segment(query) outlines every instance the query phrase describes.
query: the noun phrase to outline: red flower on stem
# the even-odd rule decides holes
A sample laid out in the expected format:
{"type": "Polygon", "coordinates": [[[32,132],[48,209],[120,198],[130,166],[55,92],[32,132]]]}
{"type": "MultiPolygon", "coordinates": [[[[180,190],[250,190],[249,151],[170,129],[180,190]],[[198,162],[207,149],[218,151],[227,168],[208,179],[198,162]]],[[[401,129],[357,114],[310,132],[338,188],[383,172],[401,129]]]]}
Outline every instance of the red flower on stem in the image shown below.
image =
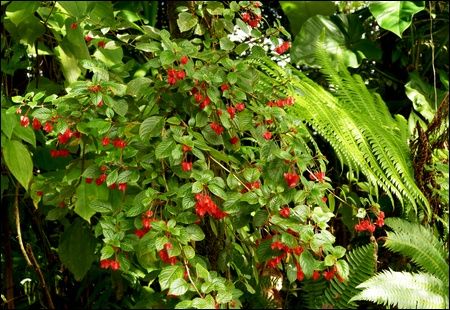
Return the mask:
{"type": "Polygon", "coordinates": [[[193,166],[192,162],[188,162],[184,161],[183,163],[182,161],[182,170],[186,172],[189,171],[193,170],[192,169],[192,164],[193,166]]]}
{"type": "Polygon", "coordinates": [[[41,126],[42,126],[40,122],[37,118],[34,118],[32,124],[33,129],[36,130],[40,130],[41,126]]]}
{"type": "Polygon", "coordinates": [[[224,127],[223,127],[219,124],[215,122],[212,122],[210,125],[211,129],[218,135],[221,135],[223,133],[224,129],[224,127]]]}
{"type": "Polygon", "coordinates": [[[272,137],[272,133],[270,131],[266,131],[263,135],[264,139],[266,140],[270,140],[272,137]]]}
{"type": "Polygon", "coordinates": [[[180,60],[181,64],[186,65],[189,60],[190,59],[186,56],[182,56],[180,60]]]}
{"type": "Polygon", "coordinates": [[[284,173],[284,178],[290,188],[292,188],[296,187],[299,181],[299,176],[295,173],[291,173],[287,172],[289,173],[284,173]]]}
{"type": "Polygon", "coordinates": [[[284,218],[289,218],[290,214],[290,209],[289,207],[286,207],[282,208],[279,212],[280,216],[284,218]]]}
{"type": "Polygon", "coordinates": [[[30,122],[28,116],[22,116],[24,115],[20,116],[20,123],[22,127],[28,127],[30,122]]]}
{"type": "Polygon", "coordinates": [[[238,143],[239,139],[237,136],[232,136],[234,137],[230,138],[230,143],[234,145],[234,144],[238,143]]]}

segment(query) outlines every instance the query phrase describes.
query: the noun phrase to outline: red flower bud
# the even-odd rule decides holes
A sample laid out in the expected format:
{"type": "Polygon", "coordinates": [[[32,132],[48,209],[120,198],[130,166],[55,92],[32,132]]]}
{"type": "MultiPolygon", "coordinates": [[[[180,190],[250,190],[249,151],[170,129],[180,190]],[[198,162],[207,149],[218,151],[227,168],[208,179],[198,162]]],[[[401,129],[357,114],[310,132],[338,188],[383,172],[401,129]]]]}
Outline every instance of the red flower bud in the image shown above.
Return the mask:
{"type": "Polygon", "coordinates": [[[286,207],[282,208],[279,212],[280,216],[285,218],[289,218],[290,214],[290,209],[289,207],[286,207]]]}
{"type": "Polygon", "coordinates": [[[20,118],[20,122],[21,126],[26,127],[30,126],[29,125],[29,118],[27,116],[23,116],[23,114],[20,118]]]}
{"type": "Polygon", "coordinates": [[[190,59],[186,56],[182,56],[180,60],[181,64],[186,65],[189,60],[190,59]]]}
{"type": "Polygon", "coordinates": [[[297,186],[299,180],[299,176],[295,173],[284,173],[284,178],[290,188],[293,188],[297,186]]]}

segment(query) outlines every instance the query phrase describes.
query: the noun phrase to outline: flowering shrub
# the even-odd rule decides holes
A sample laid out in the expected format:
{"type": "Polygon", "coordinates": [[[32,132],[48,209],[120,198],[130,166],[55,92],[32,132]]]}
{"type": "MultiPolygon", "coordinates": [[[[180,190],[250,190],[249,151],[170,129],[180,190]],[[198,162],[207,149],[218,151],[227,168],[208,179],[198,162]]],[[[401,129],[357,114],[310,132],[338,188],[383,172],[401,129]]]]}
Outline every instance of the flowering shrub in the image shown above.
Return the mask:
{"type": "MultiPolygon", "coordinates": [[[[247,50],[251,56],[260,55],[262,49],[249,44],[267,36],[290,35],[278,24],[262,33],[257,29],[262,21],[259,2],[231,2],[228,8],[221,3],[198,1],[194,15],[183,8],[178,20],[180,32],[197,35],[211,34],[200,39],[173,39],[167,31],[146,26],[134,27],[140,34],[119,35],[117,31],[129,30],[122,24],[106,32],[88,20],[69,18],[62,25],[68,37],[74,37],[87,54],[79,60],[79,67],[73,72],[63,58],[62,65],[67,82],[65,92],[60,94],[40,92],[11,98],[15,104],[1,113],[15,128],[9,134],[2,129],[6,164],[47,218],[71,224],[75,215],[89,223],[89,229],[77,224],[60,242],[59,254],[63,262],[80,281],[92,267],[93,258],[100,268],[122,273],[143,286],[157,279],[160,291],[170,299],[170,305],[180,307],[241,307],[241,296],[252,295],[266,269],[276,269],[284,273],[291,287],[306,279],[345,280],[348,276],[348,265],[343,259],[345,248],[333,245],[336,238],[327,229],[329,220],[334,216],[326,204],[326,195],[333,190],[325,177],[326,159],[306,146],[307,136],[301,133],[298,122],[288,111],[294,100],[284,94],[258,92],[258,72],[240,55],[247,50]],[[228,38],[236,25],[252,36],[238,46],[228,38]],[[82,236],[95,243],[79,252],[67,245],[68,240],[84,243],[82,236]],[[140,64],[123,56],[131,50],[140,52],[145,61],[140,64]],[[57,168],[50,168],[43,162],[60,160],[57,168]],[[23,160],[20,168],[10,158],[23,160]],[[29,142],[32,147],[26,148],[19,141],[29,142]]],[[[51,14],[49,27],[56,27],[61,9],[51,14]]],[[[286,40],[276,51],[280,55],[290,47],[286,40]]],[[[363,222],[355,230],[368,229],[363,222]]]]}

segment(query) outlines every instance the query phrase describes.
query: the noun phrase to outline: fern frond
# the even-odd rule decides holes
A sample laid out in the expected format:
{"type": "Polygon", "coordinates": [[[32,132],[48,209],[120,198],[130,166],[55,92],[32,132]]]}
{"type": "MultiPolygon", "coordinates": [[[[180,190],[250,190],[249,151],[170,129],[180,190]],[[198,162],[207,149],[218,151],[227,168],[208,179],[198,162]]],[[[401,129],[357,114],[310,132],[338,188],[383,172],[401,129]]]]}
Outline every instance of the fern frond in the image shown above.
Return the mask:
{"type": "Polygon", "coordinates": [[[349,300],[361,291],[356,287],[374,275],[375,271],[374,245],[372,243],[367,245],[357,248],[347,253],[346,257],[349,267],[349,277],[347,281],[343,283],[340,282],[335,278],[329,283],[324,280],[315,282],[310,280],[306,281],[304,285],[304,289],[306,294],[305,299],[310,309],[324,308],[328,305],[332,305],[333,308],[344,309],[357,309],[357,304],[349,300]]]}
{"type": "Polygon", "coordinates": [[[371,93],[358,75],[351,75],[344,67],[337,71],[326,53],[323,51],[318,53],[317,59],[322,67],[322,71],[336,90],[332,93],[327,91],[293,67],[281,68],[268,58],[261,58],[250,60],[261,72],[260,86],[262,92],[268,93],[272,88],[294,97],[296,101],[295,105],[288,110],[289,113],[305,121],[327,141],[333,148],[342,165],[346,165],[350,171],[364,174],[371,185],[380,187],[388,194],[394,206],[393,193],[405,208],[405,213],[409,212],[411,206],[418,214],[418,206],[429,216],[431,212],[429,204],[426,198],[417,186],[415,182],[410,153],[407,143],[407,134],[406,120],[400,116],[392,117],[386,105],[378,94],[371,93]]]}
{"type": "Polygon", "coordinates": [[[389,305],[404,309],[445,309],[449,307],[448,298],[448,293],[443,282],[431,274],[420,273],[397,272],[390,270],[386,270],[373,277],[357,286],[360,289],[364,289],[360,293],[353,297],[350,301],[364,300],[371,301],[385,306],[389,305]]]}
{"type": "Polygon", "coordinates": [[[413,223],[397,218],[389,218],[385,220],[385,224],[393,229],[393,232],[387,232],[387,238],[384,246],[393,252],[401,254],[410,258],[422,271],[427,272],[435,276],[448,285],[449,279],[449,266],[447,262],[448,256],[448,252],[445,248],[444,244],[437,239],[430,230],[419,224],[413,223]]]}

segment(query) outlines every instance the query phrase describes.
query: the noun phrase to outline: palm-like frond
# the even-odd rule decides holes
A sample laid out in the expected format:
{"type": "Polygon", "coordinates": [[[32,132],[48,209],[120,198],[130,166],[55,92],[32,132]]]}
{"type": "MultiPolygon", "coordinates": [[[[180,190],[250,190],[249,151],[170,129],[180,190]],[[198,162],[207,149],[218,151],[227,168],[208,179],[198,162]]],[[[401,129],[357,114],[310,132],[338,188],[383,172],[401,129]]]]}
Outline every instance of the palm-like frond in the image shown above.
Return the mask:
{"type": "Polygon", "coordinates": [[[384,246],[390,250],[408,257],[423,271],[434,275],[448,285],[449,279],[449,266],[447,262],[448,252],[445,248],[444,244],[436,238],[430,230],[419,224],[411,223],[398,218],[389,218],[385,220],[385,224],[393,229],[393,232],[387,232],[387,238],[384,246]]]}
{"type": "Polygon", "coordinates": [[[262,74],[258,86],[262,93],[282,92],[295,98],[296,104],[288,111],[306,122],[326,140],[330,143],[341,163],[347,165],[351,171],[363,173],[371,184],[384,190],[390,197],[394,194],[406,208],[407,213],[412,206],[417,213],[417,205],[429,215],[430,210],[428,201],[415,183],[414,175],[410,153],[407,143],[407,131],[406,120],[399,115],[393,118],[379,95],[371,93],[358,75],[351,75],[344,66],[338,72],[334,67],[324,51],[318,53],[317,59],[322,67],[322,71],[327,77],[335,92],[331,93],[294,68],[280,68],[269,59],[259,58],[250,61],[259,68],[262,74]]]}
{"type": "Polygon", "coordinates": [[[386,270],[360,284],[357,288],[363,289],[363,291],[352,298],[351,301],[361,300],[365,300],[374,302],[378,304],[395,306],[402,309],[446,309],[449,305],[447,288],[441,280],[430,274],[426,273],[419,273],[397,272],[390,270],[386,270]]]}
{"type": "Polygon", "coordinates": [[[369,244],[358,248],[357,248],[347,253],[346,257],[349,267],[349,277],[347,281],[343,283],[340,282],[335,278],[329,283],[322,279],[321,281],[315,282],[310,280],[304,283],[304,289],[306,293],[305,299],[310,309],[321,309],[330,305],[334,308],[341,309],[357,309],[357,304],[349,300],[361,291],[356,287],[374,275],[375,271],[374,244],[369,244]]]}

